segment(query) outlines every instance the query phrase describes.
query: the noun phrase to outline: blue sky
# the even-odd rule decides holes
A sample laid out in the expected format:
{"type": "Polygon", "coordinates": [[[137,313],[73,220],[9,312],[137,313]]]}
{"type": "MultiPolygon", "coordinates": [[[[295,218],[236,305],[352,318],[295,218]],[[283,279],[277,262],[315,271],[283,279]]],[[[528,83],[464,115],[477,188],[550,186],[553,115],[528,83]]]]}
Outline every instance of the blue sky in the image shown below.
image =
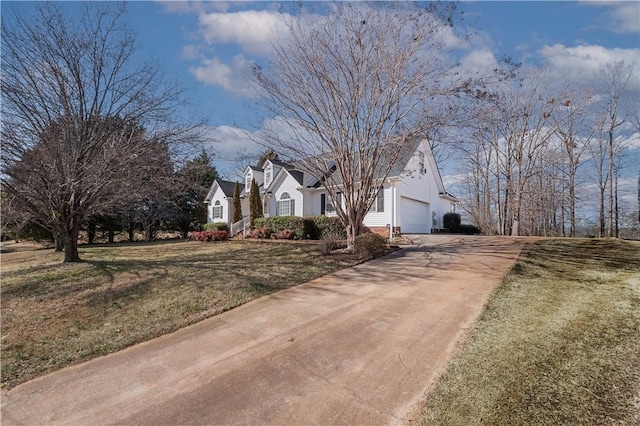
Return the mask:
{"type": "MultiPolygon", "coordinates": [[[[212,150],[216,155],[217,168],[229,177],[234,177],[234,160],[238,153],[255,153],[262,149],[243,137],[243,131],[257,132],[264,120],[252,96],[245,72],[252,63],[268,61],[270,53],[270,36],[273,27],[278,25],[281,16],[296,6],[290,2],[167,2],[140,1],[127,3],[127,22],[137,33],[140,59],[157,59],[169,79],[178,81],[187,89],[194,113],[208,116],[212,150]]],[[[517,1],[501,2],[478,1],[460,3],[459,7],[464,12],[460,27],[471,26],[475,29],[471,45],[459,52],[461,58],[470,64],[489,63],[496,58],[507,56],[526,65],[539,66],[545,64],[560,75],[575,69],[596,70],[607,62],[622,59],[640,66],[640,2],[525,2],[517,1]]],[[[25,9],[33,7],[30,3],[2,1],[3,12],[14,7],[25,9]]],[[[72,13],[79,3],[69,2],[62,5],[72,13]]],[[[640,89],[640,74],[634,83],[640,89]]],[[[10,19],[8,14],[3,13],[3,19],[10,19]]]]}

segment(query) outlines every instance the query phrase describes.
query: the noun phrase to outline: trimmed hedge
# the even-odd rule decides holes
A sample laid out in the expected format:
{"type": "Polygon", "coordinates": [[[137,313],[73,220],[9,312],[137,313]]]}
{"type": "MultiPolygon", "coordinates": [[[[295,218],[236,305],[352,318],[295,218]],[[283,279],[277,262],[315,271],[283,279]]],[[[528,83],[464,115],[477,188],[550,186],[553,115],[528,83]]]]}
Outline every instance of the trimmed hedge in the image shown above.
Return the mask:
{"type": "Polygon", "coordinates": [[[481,233],[481,229],[474,225],[468,224],[461,224],[463,225],[459,225],[455,232],[459,234],[474,235],[476,235],[481,233]]]}
{"type": "Polygon", "coordinates": [[[311,218],[315,227],[316,234],[315,238],[320,239],[327,237],[331,237],[337,239],[346,239],[346,229],[339,218],[335,217],[324,216],[315,216],[311,218]]]}
{"type": "Polygon", "coordinates": [[[257,218],[255,221],[255,228],[268,228],[275,232],[289,230],[293,232],[293,236],[292,239],[300,240],[301,239],[312,239],[316,238],[316,233],[314,223],[312,219],[293,216],[273,216],[271,217],[267,217],[257,218]]]}
{"type": "Polygon", "coordinates": [[[229,231],[229,225],[225,222],[215,222],[211,223],[207,223],[203,225],[203,229],[206,231],[229,231]]]}
{"type": "Polygon", "coordinates": [[[374,258],[380,256],[386,252],[386,239],[378,234],[374,233],[365,233],[356,237],[354,241],[354,249],[355,253],[364,258],[374,258]]]}
{"type": "Polygon", "coordinates": [[[447,230],[451,232],[455,232],[460,226],[461,222],[461,218],[460,214],[456,213],[449,212],[444,214],[443,219],[443,227],[447,230]]]}

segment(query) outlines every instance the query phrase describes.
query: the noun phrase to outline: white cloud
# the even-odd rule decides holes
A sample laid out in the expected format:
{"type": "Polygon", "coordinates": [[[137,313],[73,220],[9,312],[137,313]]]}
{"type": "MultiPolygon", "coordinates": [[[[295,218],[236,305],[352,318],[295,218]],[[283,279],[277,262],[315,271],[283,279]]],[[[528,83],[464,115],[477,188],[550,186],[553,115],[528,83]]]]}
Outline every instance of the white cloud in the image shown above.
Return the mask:
{"type": "Polygon", "coordinates": [[[201,26],[202,37],[209,43],[236,43],[240,45],[245,53],[260,55],[268,55],[271,51],[272,34],[284,28],[283,19],[290,18],[290,15],[269,11],[260,11],[249,10],[229,13],[202,13],[199,18],[201,26]]]}
{"type": "Polygon", "coordinates": [[[471,52],[461,60],[461,67],[471,74],[485,74],[490,72],[498,66],[495,56],[491,51],[484,49],[480,50],[475,50],[471,52]]]}
{"type": "Polygon", "coordinates": [[[219,172],[227,179],[237,179],[241,178],[241,171],[246,165],[254,163],[264,148],[256,142],[257,132],[251,132],[247,130],[236,127],[221,125],[223,126],[213,127],[206,129],[206,137],[210,142],[209,144],[215,156],[214,163],[219,172]]]}
{"type": "MultiPolygon", "coordinates": [[[[640,70],[640,49],[608,48],[596,45],[589,45],[570,47],[560,44],[556,44],[552,46],[545,46],[538,51],[546,60],[548,66],[559,75],[570,76],[592,79],[600,77],[603,69],[609,64],[622,61],[632,66],[637,70],[640,70]]],[[[636,86],[640,84],[640,79],[636,78],[630,83],[636,86]]]]}
{"type": "Polygon", "coordinates": [[[583,1],[582,3],[586,5],[607,8],[606,19],[602,20],[609,26],[611,31],[618,33],[631,33],[640,31],[640,3],[636,1],[583,1]]]}
{"type": "Polygon", "coordinates": [[[633,1],[628,1],[630,2],[616,3],[610,12],[610,16],[620,25],[616,25],[613,30],[620,33],[640,32],[640,3],[633,1]]]}
{"type": "Polygon", "coordinates": [[[188,44],[183,47],[180,57],[185,60],[190,60],[188,61],[199,59],[201,56],[200,49],[196,46],[192,44],[188,44]]]}
{"type": "Polygon", "coordinates": [[[251,81],[246,77],[253,62],[245,58],[243,54],[238,54],[233,59],[230,64],[223,63],[216,55],[212,59],[203,58],[200,66],[196,66],[190,67],[190,72],[194,75],[196,79],[202,82],[206,85],[218,86],[234,94],[245,96],[253,96],[255,91],[251,81]]]}

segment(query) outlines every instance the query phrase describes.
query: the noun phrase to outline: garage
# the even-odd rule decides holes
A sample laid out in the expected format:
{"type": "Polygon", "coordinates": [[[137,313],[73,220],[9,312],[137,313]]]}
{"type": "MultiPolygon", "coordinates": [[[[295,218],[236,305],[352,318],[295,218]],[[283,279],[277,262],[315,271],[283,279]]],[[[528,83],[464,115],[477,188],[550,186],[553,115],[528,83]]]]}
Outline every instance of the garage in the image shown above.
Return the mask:
{"type": "Polygon", "coordinates": [[[401,197],[401,211],[401,233],[417,233],[422,234],[430,232],[429,221],[429,203],[419,201],[404,197],[401,197]]]}

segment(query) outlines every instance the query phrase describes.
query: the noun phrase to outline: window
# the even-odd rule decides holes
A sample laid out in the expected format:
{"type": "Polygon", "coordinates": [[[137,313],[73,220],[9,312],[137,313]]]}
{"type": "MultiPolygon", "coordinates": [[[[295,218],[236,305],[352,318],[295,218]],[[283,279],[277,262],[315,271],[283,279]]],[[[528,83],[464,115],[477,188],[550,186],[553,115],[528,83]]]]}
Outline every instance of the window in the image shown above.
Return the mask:
{"type": "MultiPolygon", "coordinates": [[[[327,196],[326,212],[330,213],[335,212],[335,208],[330,198],[330,197],[327,196]]],[[[341,206],[342,204],[342,193],[338,191],[335,195],[336,201],[337,204],[341,206]]]]}
{"type": "Polygon", "coordinates": [[[420,152],[419,155],[419,172],[420,174],[424,174],[426,173],[425,162],[425,156],[424,152],[420,152]]]}
{"type": "Polygon", "coordinates": [[[266,169],[265,170],[265,179],[264,186],[265,188],[268,187],[271,182],[272,176],[272,167],[270,166],[266,169]]]}
{"type": "Polygon", "coordinates": [[[213,208],[213,219],[222,219],[223,208],[220,202],[221,201],[216,201],[213,208]]]}
{"type": "Polygon", "coordinates": [[[372,212],[384,212],[384,188],[380,188],[372,205],[369,211],[372,212]]]}
{"type": "Polygon", "coordinates": [[[285,191],[281,196],[279,201],[277,202],[276,209],[276,216],[290,216],[295,214],[294,205],[294,200],[290,198],[290,195],[285,191]]]}
{"type": "Polygon", "coordinates": [[[249,193],[251,188],[252,178],[251,174],[247,174],[246,178],[245,179],[245,192],[248,193],[249,193]]]}

